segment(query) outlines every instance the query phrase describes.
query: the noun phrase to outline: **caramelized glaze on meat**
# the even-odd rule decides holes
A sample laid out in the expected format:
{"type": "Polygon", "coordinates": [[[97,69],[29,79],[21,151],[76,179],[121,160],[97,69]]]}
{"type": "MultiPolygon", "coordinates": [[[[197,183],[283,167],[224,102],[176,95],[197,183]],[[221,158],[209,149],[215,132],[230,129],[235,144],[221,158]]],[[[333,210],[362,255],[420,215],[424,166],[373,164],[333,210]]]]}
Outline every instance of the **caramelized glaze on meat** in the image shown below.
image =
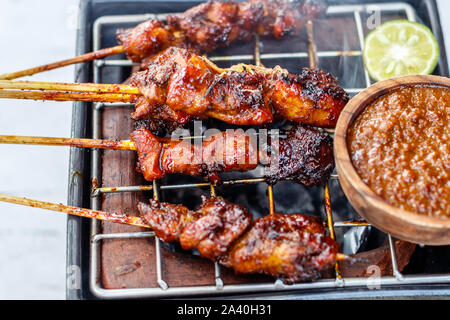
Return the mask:
{"type": "Polygon", "coordinates": [[[324,227],[319,218],[300,214],[293,214],[289,215],[277,214],[268,215],[251,222],[252,216],[245,207],[228,202],[220,197],[203,199],[203,203],[198,211],[192,211],[181,205],[176,205],[150,200],[150,204],[139,203],[138,208],[144,220],[149,224],[160,239],[167,242],[179,241],[184,250],[198,249],[202,257],[219,262],[223,265],[234,269],[236,273],[261,273],[281,278],[284,282],[289,283],[314,279],[318,277],[321,271],[328,269],[334,265],[338,248],[338,244],[325,234],[324,227]]]}
{"type": "Polygon", "coordinates": [[[198,211],[192,211],[181,205],[175,205],[168,203],[161,203],[154,200],[150,200],[150,205],[141,202],[138,206],[141,215],[152,228],[157,236],[162,240],[166,242],[170,242],[179,241],[183,249],[187,250],[196,249],[200,252],[201,256],[213,260],[218,259],[226,253],[231,243],[241,236],[251,223],[252,216],[246,208],[229,202],[220,197],[216,197],[207,199],[203,197],[203,203],[198,211]]]}
{"type": "Polygon", "coordinates": [[[250,136],[242,130],[229,130],[215,134],[206,139],[200,144],[196,144],[187,139],[172,140],[167,138],[158,138],[146,129],[142,128],[134,131],[130,136],[136,147],[138,154],[138,169],[144,176],[149,181],[161,178],[167,174],[178,173],[194,176],[208,176],[211,181],[216,182],[220,180],[218,173],[229,171],[247,171],[255,169],[259,163],[266,164],[264,177],[270,185],[282,180],[290,179],[308,186],[319,185],[325,182],[329,177],[334,167],[332,141],[330,137],[324,132],[298,125],[290,130],[286,138],[279,139],[278,143],[270,142],[269,150],[262,149],[258,151],[255,136],[250,136]]]}
{"type": "Polygon", "coordinates": [[[205,52],[209,52],[218,47],[224,47],[237,40],[249,40],[252,38],[257,22],[260,21],[264,13],[264,6],[247,2],[239,3],[231,1],[208,1],[192,8],[180,15],[169,15],[167,18],[167,24],[184,33],[190,42],[195,44],[195,47],[205,52]]]}
{"type": "MultiPolygon", "coordinates": [[[[259,125],[273,122],[274,116],[295,122],[324,127],[334,127],[340,113],[348,100],[348,96],[333,76],[318,69],[304,69],[300,75],[294,75],[279,67],[272,69],[247,65],[237,65],[227,69],[221,69],[205,58],[183,49],[172,47],[146,62],[145,70],[134,74],[131,79],[131,84],[135,85],[145,97],[136,103],[136,109],[132,116],[135,120],[155,116],[161,108],[169,108],[175,112],[173,119],[177,122],[188,120],[188,115],[202,119],[210,117],[235,125],[259,125]]],[[[163,117],[172,118],[166,110],[163,117]]]]}
{"type": "Polygon", "coordinates": [[[137,62],[171,46],[175,46],[193,49],[182,33],[178,32],[175,28],[168,26],[163,22],[158,20],[148,20],[131,29],[119,29],[117,33],[117,39],[120,44],[122,44],[127,55],[130,60],[137,62]]]}
{"type": "Polygon", "coordinates": [[[221,263],[232,268],[238,273],[262,273],[281,278],[288,283],[316,279],[321,271],[330,268],[335,263],[338,246],[336,242],[326,235],[320,220],[314,217],[297,214],[288,215],[280,214],[273,214],[255,220],[248,232],[232,245],[226,257],[222,258],[221,263]]]}
{"type": "Polygon", "coordinates": [[[272,96],[272,102],[276,117],[299,123],[322,127],[335,127],[339,116],[349,99],[348,95],[339,85],[337,79],[330,74],[322,71],[317,68],[304,68],[300,74],[296,75],[291,74],[287,75],[283,75],[276,81],[272,96]]]}
{"type": "Polygon", "coordinates": [[[263,77],[257,74],[243,73],[229,73],[219,74],[207,60],[186,50],[177,48],[170,48],[147,62],[146,70],[134,74],[132,78],[131,83],[137,86],[146,99],[137,101],[135,111],[131,117],[135,119],[139,119],[156,116],[160,118],[173,120],[180,124],[190,120],[185,115],[202,119],[213,117],[232,124],[245,125],[268,123],[274,121],[271,108],[264,99],[266,87],[262,85],[263,77]],[[176,118],[171,115],[166,109],[174,110],[176,118]],[[162,114],[157,110],[162,108],[166,111],[162,114]]]}
{"type": "Polygon", "coordinates": [[[151,199],[149,205],[141,202],[138,205],[138,210],[145,221],[151,226],[157,237],[166,242],[171,243],[169,242],[179,241],[180,236],[185,227],[190,223],[196,220],[202,216],[202,212],[192,211],[181,205],[176,205],[168,203],[161,203],[158,201],[151,199]]]}
{"type": "Polygon", "coordinates": [[[281,180],[292,179],[307,186],[319,185],[324,183],[329,177],[334,168],[333,147],[333,143],[331,137],[326,133],[318,130],[298,125],[290,130],[287,138],[279,139],[278,147],[276,144],[271,144],[270,159],[266,160],[268,164],[265,169],[265,176],[269,184],[274,184],[281,180]]]}
{"type": "Polygon", "coordinates": [[[138,151],[138,158],[139,164],[138,169],[144,176],[149,181],[161,178],[166,174],[175,173],[181,173],[193,176],[208,176],[213,182],[219,179],[216,173],[230,171],[246,171],[254,169],[258,164],[258,154],[256,146],[251,138],[241,130],[222,132],[211,136],[198,145],[188,140],[173,140],[155,137],[151,132],[146,129],[141,128],[131,133],[130,138],[134,143],[138,151]]]}
{"type": "Polygon", "coordinates": [[[256,32],[262,35],[272,35],[277,38],[281,38],[288,34],[299,32],[307,20],[316,18],[325,12],[326,7],[323,0],[292,1],[288,0],[251,0],[247,2],[221,1],[209,1],[194,7],[179,15],[169,15],[166,22],[151,20],[144,22],[132,29],[118,30],[117,36],[118,42],[122,44],[128,57],[134,61],[139,61],[171,46],[175,46],[209,52],[219,47],[227,46],[236,41],[249,41],[256,32]]]}
{"type": "Polygon", "coordinates": [[[172,121],[168,121],[156,118],[148,118],[134,121],[134,130],[141,129],[141,128],[149,130],[153,134],[159,137],[165,137],[175,132],[175,131],[183,128],[183,125],[172,121]]]}
{"type": "Polygon", "coordinates": [[[241,236],[251,223],[252,216],[245,207],[225,201],[222,197],[216,197],[215,198],[203,199],[203,203],[200,209],[202,213],[202,217],[186,226],[180,237],[180,243],[183,249],[187,250],[194,249],[198,249],[202,257],[215,260],[226,254],[230,245],[240,236],[241,236]]]}

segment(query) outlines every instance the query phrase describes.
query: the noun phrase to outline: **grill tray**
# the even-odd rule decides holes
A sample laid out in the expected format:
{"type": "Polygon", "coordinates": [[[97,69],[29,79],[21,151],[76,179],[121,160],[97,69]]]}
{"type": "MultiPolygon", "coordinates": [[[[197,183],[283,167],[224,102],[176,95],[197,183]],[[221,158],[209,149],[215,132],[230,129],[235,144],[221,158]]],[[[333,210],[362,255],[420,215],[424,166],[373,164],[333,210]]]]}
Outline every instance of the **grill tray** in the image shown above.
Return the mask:
{"type": "MultiPolygon", "coordinates": [[[[344,282],[327,280],[287,287],[290,291],[272,292],[257,297],[275,297],[281,295],[285,298],[306,298],[320,293],[321,298],[388,296],[439,295],[448,294],[450,286],[436,284],[449,282],[449,247],[424,247],[416,249],[410,264],[405,271],[407,277],[403,282],[395,277],[383,277],[381,290],[368,290],[365,279],[350,279],[346,278],[344,282]],[[442,275],[425,276],[426,273],[445,273],[442,275]]],[[[68,217],[68,267],[75,265],[80,267],[82,276],[81,289],[67,289],[67,298],[72,299],[93,298],[93,292],[98,297],[182,296],[191,294],[228,293],[270,291],[287,288],[279,283],[241,288],[234,290],[226,283],[225,290],[202,291],[197,288],[180,290],[142,289],[112,290],[104,289],[100,280],[95,251],[105,235],[95,235],[98,231],[98,223],[75,217],[68,217]],[[91,247],[89,244],[91,238],[94,243],[91,247]]],[[[91,47],[91,36],[96,33],[96,28],[103,23],[114,22],[114,18],[104,16],[134,14],[127,18],[131,26],[149,17],[135,16],[135,14],[145,12],[159,13],[180,12],[198,3],[178,0],[171,3],[156,1],[88,1],[81,2],[80,28],[78,38],[77,53],[84,53],[100,46],[110,46],[115,44],[114,29],[105,28],[102,34],[103,38],[95,38],[91,47]]],[[[336,58],[335,50],[342,50],[342,39],[334,29],[336,36],[335,40],[327,38],[326,45],[320,37],[316,38],[320,61],[320,67],[345,80],[343,84],[349,93],[354,94],[366,86],[370,80],[362,67],[360,60],[360,41],[366,30],[359,17],[364,18],[365,7],[358,16],[353,10],[359,8],[358,3],[354,1],[336,6],[330,1],[331,10],[330,17],[341,17],[340,11],[350,13],[359,41],[345,43],[345,51],[352,52],[345,57],[348,59],[336,58]]],[[[92,158],[89,151],[73,149],[71,155],[71,167],[69,187],[69,205],[89,206],[91,186],[90,176],[91,166],[99,161],[96,150],[92,158]]],[[[439,22],[434,1],[413,2],[396,4],[408,18],[414,18],[416,12],[419,20],[431,26],[441,45],[441,59],[435,74],[448,76],[448,70],[439,22]]],[[[128,61],[118,61],[116,56],[106,61],[106,65],[116,66],[101,68],[105,63],[101,61],[92,66],[88,65],[78,66],[76,73],[76,82],[83,82],[99,80],[116,82],[128,75],[130,70],[128,61]]],[[[308,65],[308,56],[304,54],[307,43],[306,36],[295,43],[284,42],[287,46],[280,45],[279,52],[304,52],[301,54],[287,55],[282,62],[274,60],[262,46],[262,56],[264,65],[271,66],[275,63],[280,64],[293,72],[299,71],[299,67],[308,65]]],[[[91,124],[99,121],[97,111],[105,106],[97,105],[93,113],[91,105],[84,103],[74,103],[72,137],[92,137],[100,133],[91,131],[91,124]]],[[[252,43],[234,48],[219,51],[210,55],[218,57],[215,61],[222,67],[236,62],[225,62],[220,56],[238,55],[239,61],[253,63],[252,43]]],[[[390,9],[384,4],[380,3],[380,9],[390,9]]],[[[299,212],[305,212],[304,208],[292,208],[299,212]]],[[[159,277],[160,286],[164,287],[163,279],[159,277]]],[[[332,195],[333,208],[337,198],[332,195]]],[[[117,22],[123,22],[123,17],[117,17],[117,22]]],[[[352,28],[352,24],[346,24],[348,28],[352,28]]],[[[149,236],[142,233],[138,236],[149,236]]],[[[271,47],[269,40],[267,47],[271,47]]],[[[94,199],[93,206],[97,205],[94,199]]]]}

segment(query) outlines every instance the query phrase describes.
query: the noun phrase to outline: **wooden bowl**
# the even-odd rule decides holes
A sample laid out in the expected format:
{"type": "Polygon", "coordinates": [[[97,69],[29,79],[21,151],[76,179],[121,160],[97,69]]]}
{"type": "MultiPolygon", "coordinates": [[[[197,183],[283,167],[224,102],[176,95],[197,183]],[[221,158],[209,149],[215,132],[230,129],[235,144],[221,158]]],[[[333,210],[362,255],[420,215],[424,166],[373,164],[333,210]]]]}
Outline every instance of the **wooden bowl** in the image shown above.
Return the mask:
{"type": "Polygon", "coordinates": [[[353,167],[347,145],[347,133],[348,129],[363,110],[382,95],[404,87],[420,85],[427,86],[442,87],[450,89],[450,79],[436,76],[406,76],[379,82],[366,89],[350,100],[340,115],[336,128],[334,142],[334,155],[340,182],[344,192],[352,205],[359,214],[375,227],[400,239],[416,243],[431,245],[450,245],[450,219],[442,219],[421,215],[403,210],[392,206],[374,193],[361,179],[353,167]]]}

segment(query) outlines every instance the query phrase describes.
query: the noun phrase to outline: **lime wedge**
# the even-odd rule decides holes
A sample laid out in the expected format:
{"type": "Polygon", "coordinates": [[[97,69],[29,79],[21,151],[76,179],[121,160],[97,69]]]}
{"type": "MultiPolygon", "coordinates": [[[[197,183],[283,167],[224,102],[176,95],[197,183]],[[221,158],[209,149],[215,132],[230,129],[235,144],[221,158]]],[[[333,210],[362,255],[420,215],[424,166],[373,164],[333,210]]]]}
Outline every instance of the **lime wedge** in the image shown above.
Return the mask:
{"type": "Polygon", "coordinates": [[[382,24],[366,36],[363,53],[364,64],[370,76],[377,81],[405,75],[430,74],[434,71],[439,57],[439,48],[437,40],[429,28],[421,24],[407,20],[394,20],[382,24]]]}

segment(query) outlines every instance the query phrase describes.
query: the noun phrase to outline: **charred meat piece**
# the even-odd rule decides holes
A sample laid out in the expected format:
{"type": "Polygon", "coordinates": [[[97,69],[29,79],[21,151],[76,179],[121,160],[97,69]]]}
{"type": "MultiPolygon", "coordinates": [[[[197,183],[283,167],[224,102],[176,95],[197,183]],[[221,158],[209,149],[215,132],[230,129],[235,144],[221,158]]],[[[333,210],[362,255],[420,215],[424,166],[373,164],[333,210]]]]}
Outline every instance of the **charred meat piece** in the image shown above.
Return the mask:
{"type": "Polygon", "coordinates": [[[132,114],[132,119],[148,121],[152,122],[157,121],[163,123],[165,126],[177,128],[182,128],[194,118],[194,117],[190,115],[183,112],[179,112],[174,110],[170,108],[165,104],[153,104],[143,96],[139,96],[135,103],[136,108],[136,112],[132,114]]]}
{"type": "Polygon", "coordinates": [[[324,0],[289,1],[283,0],[249,0],[250,4],[263,6],[264,10],[264,15],[259,21],[257,28],[257,32],[261,35],[273,35],[275,38],[280,39],[290,34],[298,34],[308,20],[314,19],[318,18],[324,14],[327,8],[326,4],[324,0]]]}
{"type": "Polygon", "coordinates": [[[159,137],[165,137],[172,134],[177,130],[181,130],[183,127],[183,125],[172,121],[168,121],[156,118],[148,118],[146,119],[136,120],[134,123],[134,130],[143,128],[148,130],[155,135],[159,137]]]}
{"type": "Polygon", "coordinates": [[[149,181],[161,178],[166,174],[175,173],[181,173],[193,176],[208,176],[213,181],[218,181],[218,172],[237,171],[248,171],[257,167],[258,163],[258,156],[257,147],[254,140],[242,130],[221,132],[213,135],[207,138],[200,144],[196,144],[187,139],[183,140],[173,140],[166,138],[158,138],[146,129],[141,128],[133,132],[130,136],[138,151],[138,158],[139,164],[138,169],[144,176],[149,181]]]}
{"type": "Polygon", "coordinates": [[[162,50],[172,46],[184,47],[193,50],[185,36],[174,28],[169,26],[163,22],[158,20],[148,20],[131,29],[119,29],[117,33],[117,40],[123,46],[128,58],[134,62],[138,62],[145,58],[155,54],[162,50]]]}
{"type": "Polygon", "coordinates": [[[167,19],[169,25],[182,31],[194,45],[207,53],[219,47],[227,46],[234,41],[239,40],[249,41],[255,33],[266,36],[270,35],[280,39],[289,34],[298,34],[303,27],[307,20],[316,19],[325,13],[327,7],[324,0],[250,0],[246,2],[222,1],[209,1],[192,8],[179,16],[169,15],[167,19]]]}
{"type": "Polygon", "coordinates": [[[255,4],[247,2],[240,3],[232,1],[209,1],[190,9],[180,15],[169,15],[167,18],[167,23],[184,34],[195,47],[205,52],[210,52],[219,47],[227,46],[237,40],[241,40],[246,41],[251,39],[255,30],[257,24],[261,19],[264,13],[264,6],[259,3],[255,4]]]}
{"type": "Polygon", "coordinates": [[[325,234],[325,230],[319,218],[297,214],[288,215],[278,214],[269,215],[251,222],[252,216],[245,207],[225,201],[222,197],[203,199],[203,203],[198,211],[192,211],[181,205],[176,205],[150,200],[150,204],[139,203],[138,208],[142,216],[152,228],[157,236],[162,240],[168,242],[178,241],[184,250],[198,249],[202,257],[218,262],[227,267],[233,268],[236,273],[261,273],[282,278],[284,282],[289,283],[301,281],[312,280],[320,276],[320,272],[333,266],[336,260],[338,244],[325,234]]]}
{"type": "Polygon", "coordinates": [[[205,99],[208,103],[208,107],[203,114],[208,117],[218,119],[224,122],[237,125],[248,125],[269,123],[273,122],[273,117],[272,110],[269,99],[269,87],[265,86],[264,82],[264,78],[261,74],[249,72],[226,72],[215,77],[215,83],[212,84],[210,90],[205,99]]]}
{"type": "Polygon", "coordinates": [[[255,220],[248,232],[232,245],[228,253],[220,262],[224,265],[232,268],[238,273],[261,273],[282,278],[284,282],[289,283],[314,279],[320,276],[320,272],[334,266],[338,246],[336,242],[326,235],[322,223],[314,217],[297,214],[288,215],[280,214],[273,214],[255,220]]]}
{"type": "Polygon", "coordinates": [[[166,242],[171,243],[169,242],[179,241],[179,238],[182,232],[187,225],[201,217],[202,213],[200,212],[192,211],[181,205],[176,205],[168,203],[161,203],[155,200],[151,199],[149,205],[141,202],[138,205],[138,210],[145,221],[151,226],[157,237],[166,242]]]}
{"type": "Polygon", "coordinates": [[[143,128],[133,131],[130,135],[130,137],[137,149],[138,159],[138,166],[137,171],[142,173],[145,179],[149,181],[155,180],[163,177],[165,173],[161,166],[160,161],[161,154],[164,146],[160,139],[163,139],[155,136],[149,131],[143,128]]]}
{"type": "Polygon", "coordinates": [[[326,133],[318,130],[298,125],[291,130],[286,138],[280,139],[278,144],[271,143],[268,154],[270,154],[270,159],[266,160],[268,164],[265,168],[265,177],[270,185],[283,180],[290,179],[308,186],[320,185],[327,181],[334,168],[333,147],[333,142],[330,136],[326,133]]]}
{"type": "Polygon", "coordinates": [[[136,103],[136,109],[132,116],[135,120],[156,116],[158,110],[165,109],[162,117],[172,118],[177,122],[189,120],[187,115],[203,119],[212,117],[234,125],[260,125],[273,122],[275,117],[310,125],[325,127],[335,127],[339,115],[349,98],[333,76],[318,69],[304,69],[300,75],[292,75],[278,66],[272,69],[242,64],[226,69],[221,69],[205,58],[183,49],[172,47],[146,62],[145,70],[134,74],[131,79],[131,84],[135,85],[145,97],[136,103]],[[175,115],[170,115],[166,108],[171,109],[175,115]]]}
{"type": "Polygon", "coordinates": [[[187,250],[196,249],[200,252],[201,256],[215,261],[226,253],[231,243],[241,236],[251,223],[252,216],[245,207],[225,201],[222,197],[208,198],[203,198],[203,203],[198,211],[192,211],[181,205],[177,205],[150,200],[150,204],[139,203],[138,208],[142,216],[152,228],[157,236],[162,240],[166,242],[170,242],[179,241],[183,249],[187,250]]]}
{"type": "Polygon", "coordinates": [[[323,0],[292,1],[288,0],[251,0],[247,2],[221,1],[209,1],[194,7],[179,15],[169,15],[166,22],[155,20],[146,21],[131,29],[120,29],[117,33],[118,42],[123,45],[128,58],[137,62],[171,46],[175,46],[205,52],[210,52],[219,47],[227,46],[236,41],[246,41],[251,39],[256,32],[262,35],[272,35],[277,38],[281,38],[288,34],[297,33],[301,30],[307,20],[316,18],[325,12],[326,8],[323,0]]]}
{"type": "Polygon", "coordinates": [[[183,49],[172,47],[147,62],[146,70],[136,73],[132,76],[131,83],[137,87],[146,99],[137,101],[132,118],[139,119],[155,116],[166,120],[171,119],[179,123],[190,121],[185,115],[202,119],[212,117],[228,123],[239,125],[255,125],[273,122],[272,108],[265,100],[265,92],[264,79],[261,74],[247,72],[243,73],[232,72],[228,73],[223,73],[206,59],[183,49]],[[166,111],[161,115],[157,110],[162,108],[166,111]],[[173,110],[173,117],[166,109],[173,110]]]}
{"type": "Polygon", "coordinates": [[[293,74],[283,75],[275,81],[271,98],[272,104],[276,118],[286,119],[298,123],[322,127],[335,127],[339,116],[349,99],[348,95],[339,85],[337,79],[330,74],[323,71],[317,68],[304,68],[300,74],[293,74]]]}
{"type": "Polygon", "coordinates": [[[241,236],[251,223],[252,216],[247,209],[239,205],[228,202],[220,197],[204,199],[200,210],[203,216],[185,227],[180,237],[180,244],[184,250],[196,249],[200,252],[201,256],[215,261],[222,256],[226,254],[230,246],[237,238],[241,236]]]}

